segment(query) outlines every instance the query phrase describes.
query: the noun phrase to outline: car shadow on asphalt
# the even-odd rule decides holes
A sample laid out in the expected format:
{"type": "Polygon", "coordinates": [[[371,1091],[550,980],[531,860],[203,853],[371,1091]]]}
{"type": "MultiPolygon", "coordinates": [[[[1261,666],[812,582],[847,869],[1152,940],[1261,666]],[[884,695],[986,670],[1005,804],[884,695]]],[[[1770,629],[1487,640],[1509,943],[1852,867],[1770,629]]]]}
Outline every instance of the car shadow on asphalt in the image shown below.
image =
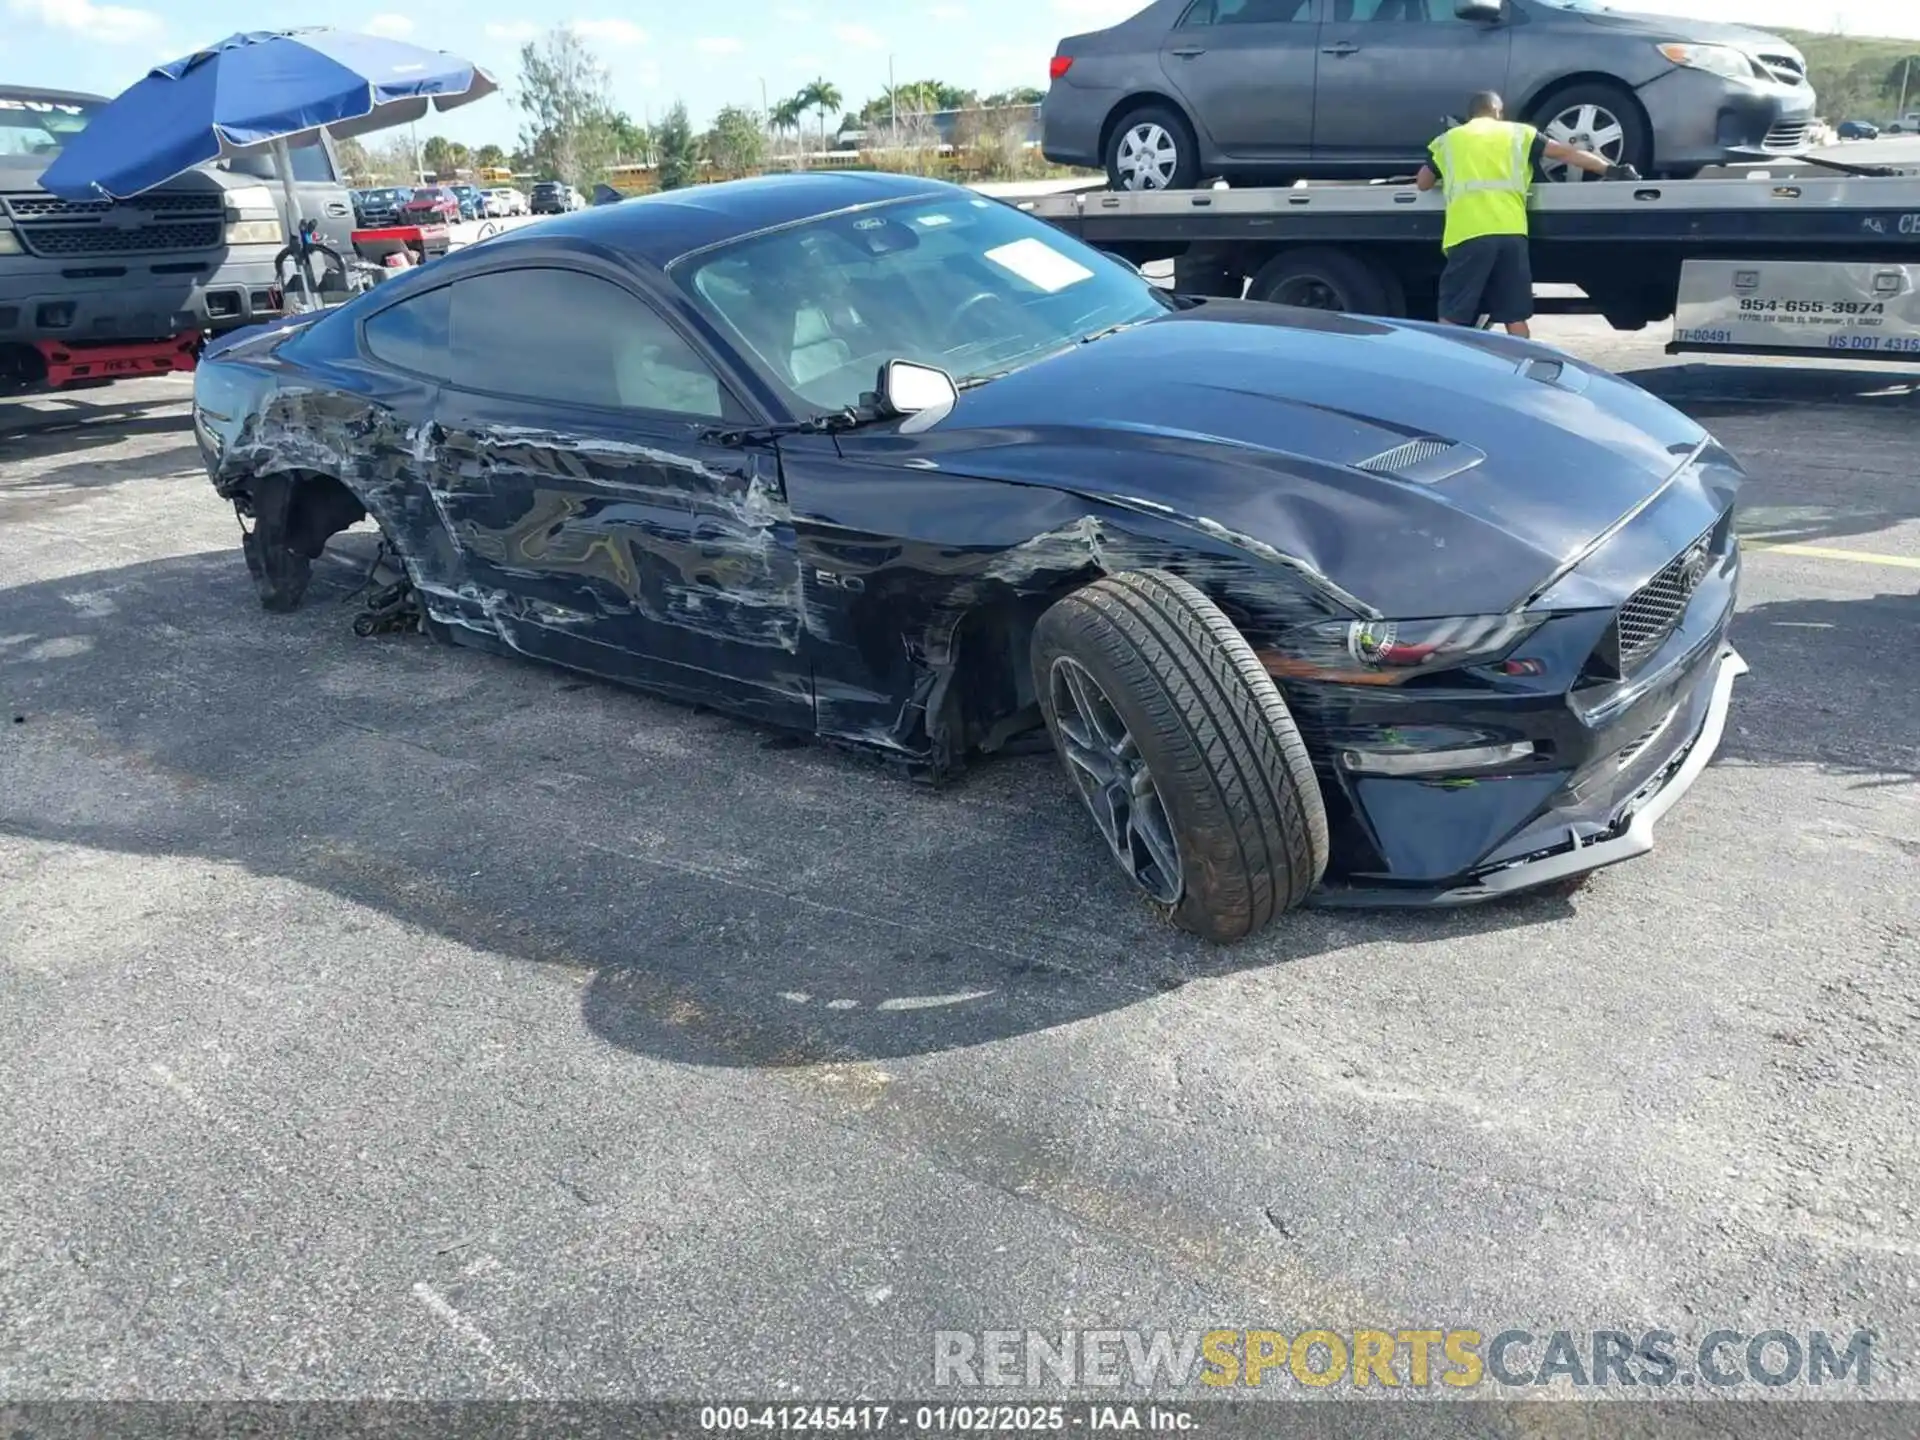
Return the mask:
{"type": "Polygon", "coordinates": [[[1719,758],[1763,765],[1811,765],[1836,775],[1858,777],[1862,787],[1920,784],[1920,708],[1913,703],[1913,677],[1920,672],[1920,594],[1884,593],[1860,599],[1800,598],[1754,604],[1737,615],[1731,639],[1752,668],[1735,688],[1734,709],[1719,758]]]}
{"type": "MultiPolygon", "coordinates": [[[[441,647],[415,635],[355,640],[345,599],[362,580],[374,543],[359,533],[319,573],[304,609],[282,617],[259,611],[237,552],[196,554],[5,590],[0,660],[0,831],[42,843],[201,860],[295,882],[486,954],[568,968],[581,979],[584,1023],[615,1046],[704,1066],[797,1066],[936,1052],[994,1042],[1140,1004],[1195,980],[1350,957],[1355,948],[1446,941],[1566,918],[1569,901],[1537,897],[1442,914],[1298,911],[1241,946],[1214,948],[1171,928],[1134,900],[1048,755],[988,761],[942,791],[916,785],[865,759],[530,663],[441,647]]],[[[298,935],[263,915],[264,937],[300,966],[298,935]]]]}
{"type": "Polygon", "coordinates": [[[1650,367],[1624,375],[1715,431],[1751,471],[1741,498],[1739,524],[1743,536],[1779,543],[1814,543],[1842,537],[1876,535],[1920,517],[1920,491],[1914,484],[1912,436],[1920,425],[1920,371],[1776,363],[1721,363],[1650,367]]]}
{"type": "Polygon", "coordinates": [[[1701,420],[1770,413],[1801,408],[1854,408],[1920,419],[1920,375],[1915,369],[1869,368],[1838,364],[1797,366],[1772,360],[1766,364],[1695,362],[1655,366],[1622,372],[1620,376],[1701,420]]]}
{"type": "Polygon", "coordinates": [[[144,404],[135,403],[90,407],[83,411],[20,412],[17,407],[0,406],[0,462],[11,463],[73,453],[97,447],[119,446],[129,439],[173,433],[191,435],[192,414],[175,399],[144,404]]]}

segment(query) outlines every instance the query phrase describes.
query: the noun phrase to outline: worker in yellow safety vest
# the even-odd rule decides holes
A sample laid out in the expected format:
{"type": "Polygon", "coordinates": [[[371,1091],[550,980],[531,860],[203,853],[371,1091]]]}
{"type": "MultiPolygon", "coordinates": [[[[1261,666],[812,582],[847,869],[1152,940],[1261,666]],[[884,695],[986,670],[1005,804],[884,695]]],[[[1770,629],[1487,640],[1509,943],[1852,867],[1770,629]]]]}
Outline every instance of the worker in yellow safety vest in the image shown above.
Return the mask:
{"type": "Polygon", "coordinates": [[[1529,125],[1505,121],[1501,96],[1483,91],[1471,98],[1468,122],[1451,127],[1430,145],[1431,162],[1415,178],[1420,191],[1442,186],[1446,204],[1443,246],[1447,258],[1440,284],[1439,319],[1446,324],[1474,326],[1484,314],[1516,336],[1527,337],[1533,309],[1527,206],[1534,169],[1543,159],[1562,162],[1606,179],[1638,179],[1632,166],[1613,164],[1601,156],[1551,140],[1529,125]]]}

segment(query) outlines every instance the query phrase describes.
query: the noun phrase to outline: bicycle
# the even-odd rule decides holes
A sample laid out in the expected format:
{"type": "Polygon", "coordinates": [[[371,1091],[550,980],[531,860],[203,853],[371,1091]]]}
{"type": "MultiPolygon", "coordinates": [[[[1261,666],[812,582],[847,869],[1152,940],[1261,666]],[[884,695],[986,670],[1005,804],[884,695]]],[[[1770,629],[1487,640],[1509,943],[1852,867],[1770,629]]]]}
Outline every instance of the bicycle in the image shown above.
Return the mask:
{"type": "Polygon", "coordinates": [[[276,255],[274,265],[276,279],[291,311],[296,313],[325,308],[324,292],[330,275],[339,276],[337,288],[351,297],[367,289],[367,279],[360,261],[349,262],[332,247],[318,238],[317,221],[302,220],[297,237],[276,255]],[[292,274],[286,272],[290,261],[293,267],[292,274]]]}

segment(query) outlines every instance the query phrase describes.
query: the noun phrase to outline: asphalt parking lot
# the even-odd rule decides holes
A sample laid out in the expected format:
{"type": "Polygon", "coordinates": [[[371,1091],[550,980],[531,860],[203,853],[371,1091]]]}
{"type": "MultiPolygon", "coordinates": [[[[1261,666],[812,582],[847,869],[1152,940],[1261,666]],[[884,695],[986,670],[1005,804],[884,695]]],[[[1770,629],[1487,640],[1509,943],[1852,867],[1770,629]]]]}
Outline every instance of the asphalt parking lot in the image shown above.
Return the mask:
{"type": "Polygon", "coordinates": [[[1214,951],[1157,923],[1131,896],[1048,756],[1005,759],[932,793],[861,760],[558,672],[348,628],[372,535],[355,531],[294,616],[256,607],[230,515],[200,473],[181,381],[137,381],[60,400],[0,403],[0,1397],[569,1397],[926,1395],[936,1329],[1450,1326],[1877,1331],[1874,1395],[1920,1396],[1920,709],[1920,370],[1668,362],[1657,341],[1564,317],[1540,333],[1636,377],[1710,423],[1754,472],[1742,522],[1751,544],[1736,642],[1751,664],[1719,759],[1662,827],[1654,856],[1605,872],[1577,896],[1434,914],[1299,913],[1242,947],[1214,951]]]}

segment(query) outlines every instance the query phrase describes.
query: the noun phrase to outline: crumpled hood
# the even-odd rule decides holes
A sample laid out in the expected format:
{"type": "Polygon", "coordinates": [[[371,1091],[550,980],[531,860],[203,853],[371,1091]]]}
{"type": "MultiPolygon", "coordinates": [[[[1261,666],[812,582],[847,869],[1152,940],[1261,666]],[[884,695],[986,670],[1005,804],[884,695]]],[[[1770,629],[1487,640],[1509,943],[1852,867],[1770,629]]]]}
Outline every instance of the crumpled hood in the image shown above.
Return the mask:
{"type": "Polygon", "coordinates": [[[964,393],[951,414],[918,434],[873,443],[946,470],[1054,486],[1245,536],[1317,571],[1342,591],[1389,615],[1488,613],[1510,608],[1656,494],[1708,437],[1696,423],[1643,390],[1546,347],[1489,334],[1227,301],[1213,302],[1114,334],[964,393]],[[1411,467],[1399,475],[1359,467],[1397,452],[1411,467]]]}

